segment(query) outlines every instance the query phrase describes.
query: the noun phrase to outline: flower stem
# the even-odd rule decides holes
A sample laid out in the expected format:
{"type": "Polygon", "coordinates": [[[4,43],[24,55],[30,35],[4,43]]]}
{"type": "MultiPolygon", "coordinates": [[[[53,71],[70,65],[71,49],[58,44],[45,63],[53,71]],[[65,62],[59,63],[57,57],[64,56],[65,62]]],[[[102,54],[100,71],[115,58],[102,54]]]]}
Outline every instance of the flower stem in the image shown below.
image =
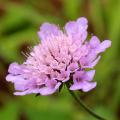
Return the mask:
{"type": "Polygon", "coordinates": [[[86,111],[94,117],[99,120],[107,120],[103,118],[97,115],[97,114],[90,110],[90,108],[89,108],[83,103],[81,99],[78,99],[74,92],[70,90],[69,91],[69,86],[71,86],[67,83],[66,85],[68,90],[71,95],[76,101],[78,104],[79,102],[79,105],[83,107],[86,111]]]}

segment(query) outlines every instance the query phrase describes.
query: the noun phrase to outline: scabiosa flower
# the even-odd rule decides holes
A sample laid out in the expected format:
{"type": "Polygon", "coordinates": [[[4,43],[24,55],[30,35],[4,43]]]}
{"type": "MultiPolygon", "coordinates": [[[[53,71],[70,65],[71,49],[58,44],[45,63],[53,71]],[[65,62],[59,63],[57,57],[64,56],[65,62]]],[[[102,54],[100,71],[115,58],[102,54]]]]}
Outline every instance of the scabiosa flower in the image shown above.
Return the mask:
{"type": "Polygon", "coordinates": [[[88,33],[87,32],[88,22],[86,18],[82,17],[74,21],[68,22],[65,26],[63,31],[57,26],[53,24],[47,23],[42,24],[38,33],[39,37],[40,37],[41,43],[40,43],[34,47],[27,59],[23,64],[13,63],[10,65],[8,70],[9,74],[7,75],[6,80],[14,83],[14,87],[17,92],[13,93],[16,95],[24,95],[33,93],[43,95],[48,95],[52,94],[58,90],[62,84],[70,83],[70,90],[82,90],[83,92],[87,92],[91,90],[96,87],[96,82],[90,82],[92,81],[95,74],[94,66],[97,64],[100,59],[101,58],[100,53],[105,51],[106,49],[107,48],[111,46],[111,42],[108,40],[104,40],[102,43],[96,36],[92,36],[90,40],[88,41],[87,42],[87,37],[88,33]]]}

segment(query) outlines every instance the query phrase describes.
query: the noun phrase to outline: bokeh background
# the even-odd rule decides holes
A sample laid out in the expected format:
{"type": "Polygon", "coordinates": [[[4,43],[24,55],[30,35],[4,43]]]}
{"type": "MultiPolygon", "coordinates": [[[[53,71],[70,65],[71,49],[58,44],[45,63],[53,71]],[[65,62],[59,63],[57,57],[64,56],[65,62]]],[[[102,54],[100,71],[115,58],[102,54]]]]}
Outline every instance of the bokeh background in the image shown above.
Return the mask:
{"type": "Polygon", "coordinates": [[[6,82],[5,78],[9,64],[14,61],[21,63],[26,59],[22,53],[23,52],[27,52],[29,46],[33,46],[39,42],[39,39],[37,35],[37,31],[39,30],[39,26],[44,22],[49,22],[57,24],[62,28],[67,21],[74,20],[81,16],[85,16],[89,21],[89,26],[88,31],[94,35],[97,35],[101,40],[108,39],[112,40],[112,47],[105,52],[102,56],[102,59],[96,67],[97,71],[96,74],[95,79],[98,83],[96,89],[87,93],[76,93],[80,95],[82,100],[97,113],[102,116],[103,116],[109,120],[120,120],[120,0],[0,0],[0,120],[97,120],[92,117],[83,109],[77,105],[73,98],[72,98],[64,87],[61,92],[62,93],[57,93],[51,96],[41,96],[35,97],[35,95],[28,95],[21,97],[13,95],[14,87],[13,89],[13,84],[6,82]]]}

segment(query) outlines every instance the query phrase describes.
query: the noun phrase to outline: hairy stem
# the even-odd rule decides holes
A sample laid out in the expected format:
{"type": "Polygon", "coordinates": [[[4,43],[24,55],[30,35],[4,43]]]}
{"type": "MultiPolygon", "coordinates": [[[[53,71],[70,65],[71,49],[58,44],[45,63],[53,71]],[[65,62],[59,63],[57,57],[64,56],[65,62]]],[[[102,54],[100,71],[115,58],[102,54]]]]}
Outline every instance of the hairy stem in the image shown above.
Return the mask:
{"type": "Polygon", "coordinates": [[[94,117],[99,120],[107,120],[103,118],[98,115],[92,111],[89,109],[91,108],[89,108],[83,103],[81,99],[78,99],[74,92],[70,90],[69,89],[70,85],[67,83],[66,85],[68,90],[71,95],[76,101],[79,105],[83,107],[86,111],[94,117]]]}

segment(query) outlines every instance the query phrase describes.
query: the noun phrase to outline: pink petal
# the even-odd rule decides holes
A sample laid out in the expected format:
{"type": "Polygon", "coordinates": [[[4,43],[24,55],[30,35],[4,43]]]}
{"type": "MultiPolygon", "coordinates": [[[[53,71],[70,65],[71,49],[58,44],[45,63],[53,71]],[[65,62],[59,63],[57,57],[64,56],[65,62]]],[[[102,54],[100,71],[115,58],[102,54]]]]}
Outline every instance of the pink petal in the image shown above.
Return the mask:
{"type": "Polygon", "coordinates": [[[101,57],[102,56],[98,56],[94,61],[89,64],[89,68],[94,68],[95,66],[99,61],[101,57]]]}
{"type": "Polygon", "coordinates": [[[9,73],[14,74],[16,75],[21,73],[22,70],[21,69],[19,64],[15,62],[15,63],[10,64],[8,71],[9,73]]]}
{"type": "Polygon", "coordinates": [[[69,80],[70,75],[70,71],[68,70],[66,71],[61,71],[61,72],[57,78],[59,80],[63,82],[65,82],[69,80]]]}
{"type": "Polygon", "coordinates": [[[99,61],[101,57],[102,56],[98,56],[94,61],[90,62],[89,61],[84,64],[81,62],[85,62],[84,61],[80,61],[81,63],[82,68],[94,68],[95,66],[99,61]]]}
{"type": "Polygon", "coordinates": [[[73,34],[75,34],[78,30],[78,28],[76,22],[72,21],[68,22],[65,26],[65,29],[68,35],[73,34]]]}
{"type": "Polygon", "coordinates": [[[96,82],[83,82],[83,83],[82,87],[83,85],[82,91],[87,92],[95,88],[97,84],[96,82]]]}
{"type": "Polygon", "coordinates": [[[94,77],[95,73],[95,70],[89,70],[91,71],[87,71],[86,74],[86,80],[88,81],[92,81],[94,77]]]}
{"type": "Polygon", "coordinates": [[[76,71],[73,75],[73,81],[74,83],[78,83],[78,81],[81,81],[85,78],[85,71],[76,71]],[[79,79],[80,80],[78,80],[78,79],[79,79]]]}
{"type": "Polygon", "coordinates": [[[26,83],[28,82],[25,81],[19,81],[14,83],[15,90],[23,91],[27,89],[26,83]]]}
{"type": "Polygon", "coordinates": [[[68,35],[73,37],[75,41],[76,40],[78,39],[82,42],[86,39],[87,35],[87,31],[86,30],[88,26],[87,23],[87,19],[83,17],[80,18],[76,21],[71,21],[69,22],[65,25],[65,29],[68,35]]]}
{"type": "Polygon", "coordinates": [[[90,40],[89,45],[90,43],[91,48],[97,48],[99,46],[100,42],[101,41],[97,38],[99,37],[93,36],[90,40]]]}
{"type": "Polygon", "coordinates": [[[20,76],[19,75],[15,76],[11,74],[9,74],[6,76],[6,80],[11,82],[24,81],[24,80],[25,79],[20,76]]]}
{"type": "Polygon", "coordinates": [[[96,51],[98,53],[104,52],[105,50],[111,46],[111,41],[107,40],[104,40],[98,47],[96,51]]]}
{"type": "Polygon", "coordinates": [[[91,90],[96,87],[96,82],[89,82],[83,81],[85,82],[75,83],[70,87],[70,90],[81,90],[85,92],[87,92],[91,90]]]}
{"type": "Polygon", "coordinates": [[[77,62],[73,62],[68,66],[68,70],[71,72],[74,72],[79,69],[78,63],[77,62]]]}
{"type": "Polygon", "coordinates": [[[56,91],[59,87],[61,84],[59,81],[58,83],[55,83],[57,84],[53,87],[52,87],[48,85],[48,87],[44,87],[39,90],[39,93],[42,95],[49,95],[55,93],[53,92],[57,92],[56,91]]]}
{"type": "Polygon", "coordinates": [[[52,35],[56,35],[55,36],[60,34],[61,32],[61,31],[58,26],[57,26],[53,24],[47,23],[46,23],[42,24],[42,26],[40,28],[40,32],[39,30],[38,35],[39,36],[41,40],[45,40],[52,35]]]}
{"type": "Polygon", "coordinates": [[[75,84],[71,85],[69,89],[72,90],[78,90],[82,89],[82,86],[78,85],[80,84],[74,83],[75,84]]]}
{"type": "Polygon", "coordinates": [[[77,19],[77,23],[79,24],[80,29],[87,29],[88,25],[88,21],[85,17],[81,17],[77,19]]]}
{"type": "Polygon", "coordinates": [[[36,93],[36,94],[39,93],[39,89],[35,89],[33,90],[32,88],[31,90],[27,90],[22,92],[14,92],[14,95],[18,95],[21,96],[29,94],[36,93]]]}

